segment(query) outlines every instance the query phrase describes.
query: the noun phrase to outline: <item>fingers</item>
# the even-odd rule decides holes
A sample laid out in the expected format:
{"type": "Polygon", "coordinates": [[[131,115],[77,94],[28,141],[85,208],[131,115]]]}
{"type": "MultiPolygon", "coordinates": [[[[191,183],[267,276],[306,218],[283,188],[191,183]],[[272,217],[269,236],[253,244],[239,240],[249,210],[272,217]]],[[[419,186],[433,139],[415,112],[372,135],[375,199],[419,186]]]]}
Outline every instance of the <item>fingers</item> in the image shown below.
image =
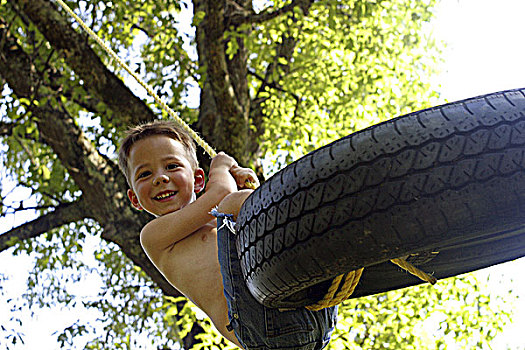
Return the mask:
{"type": "Polygon", "coordinates": [[[237,185],[239,189],[249,188],[253,189],[259,186],[259,182],[255,173],[252,169],[239,167],[240,166],[234,166],[230,171],[234,177],[236,181],[237,185]]]}
{"type": "Polygon", "coordinates": [[[255,189],[260,185],[259,181],[255,173],[250,169],[249,168],[250,171],[245,180],[242,184],[242,186],[238,185],[240,188],[255,189]]]}
{"type": "Polygon", "coordinates": [[[253,182],[247,181],[246,181],[244,185],[244,188],[252,190],[255,190],[258,186],[259,185],[253,182]]]}

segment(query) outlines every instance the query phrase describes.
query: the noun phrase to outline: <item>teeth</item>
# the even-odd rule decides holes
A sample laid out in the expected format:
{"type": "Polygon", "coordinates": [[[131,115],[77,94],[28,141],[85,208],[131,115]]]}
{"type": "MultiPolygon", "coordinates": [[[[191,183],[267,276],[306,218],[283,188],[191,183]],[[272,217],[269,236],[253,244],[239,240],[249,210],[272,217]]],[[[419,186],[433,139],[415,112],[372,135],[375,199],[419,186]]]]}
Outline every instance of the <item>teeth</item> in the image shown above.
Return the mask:
{"type": "Polygon", "coordinates": [[[161,194],[155,197],[155,199],[164,199],[169,197],[173,195],[174,195],[175,192],[169,192],[167,193],[161,194]]]}

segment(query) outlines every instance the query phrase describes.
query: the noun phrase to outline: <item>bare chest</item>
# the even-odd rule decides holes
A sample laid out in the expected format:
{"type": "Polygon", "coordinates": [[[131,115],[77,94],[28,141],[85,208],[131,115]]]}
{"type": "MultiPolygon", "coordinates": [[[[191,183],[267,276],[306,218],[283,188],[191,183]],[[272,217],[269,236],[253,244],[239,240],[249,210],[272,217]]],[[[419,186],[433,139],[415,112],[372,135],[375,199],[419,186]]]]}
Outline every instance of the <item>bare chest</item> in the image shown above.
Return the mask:
{"type": "Polygon", "coordinates": [[[168,281],[184,294],[190,297],[203,289],[209,289],[222,288],[222,279],[219,266],[217,252],[217,238],[215,226],[211,227],[206,226],[179,242],[163,257],[162,265],[161,269],[168,281]],[[216,285],[219,281],[221,286],[216,285]]]}

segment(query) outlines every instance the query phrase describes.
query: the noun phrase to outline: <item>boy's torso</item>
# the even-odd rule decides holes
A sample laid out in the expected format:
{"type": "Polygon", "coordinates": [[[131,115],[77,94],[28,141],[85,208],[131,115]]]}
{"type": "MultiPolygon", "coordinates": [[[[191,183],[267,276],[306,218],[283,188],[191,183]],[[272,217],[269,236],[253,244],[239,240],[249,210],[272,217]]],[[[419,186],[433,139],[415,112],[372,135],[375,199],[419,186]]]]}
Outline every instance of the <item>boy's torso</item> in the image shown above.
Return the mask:
{"type": "Polygon", "coordinates": [[[170,283],[208,315],[218,330],[227,338],[233,341],[237,341],[233,333],[226,330],[226,326],[229,322],[227,314],[228,310],[223,291],[222,277],[217,255],[217,236],[216,221],[212,220],[195,232],[168,249],[159,261],[158,267],[170,283]]]}

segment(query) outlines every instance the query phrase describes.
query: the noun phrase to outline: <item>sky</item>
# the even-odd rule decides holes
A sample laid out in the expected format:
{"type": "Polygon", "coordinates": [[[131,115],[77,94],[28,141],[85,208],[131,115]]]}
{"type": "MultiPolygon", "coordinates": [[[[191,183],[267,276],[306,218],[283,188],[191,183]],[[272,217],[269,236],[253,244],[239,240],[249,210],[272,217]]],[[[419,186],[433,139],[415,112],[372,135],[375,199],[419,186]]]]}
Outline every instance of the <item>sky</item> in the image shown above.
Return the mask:
{"type": "MultiPolygon", "coordinates": [[[[525,47],[524,43],[525,25],[524,17],[525,11],[525,0],[443,0],[431,26],[437,37],[447,42],[447,48],[444,53],[445,69],[436,79],[435,83],[443,98],[450,102],[497,91],[525,87],[525,47]]],[[[514,313],[514,324],[506,327],[505,331],[492,346],[493,349],[525,349],[524,331],[525,326],[525,257],[517,260],[479,271],[478,276],[491,276],[493,281],[490,289],[495,291],[511,287],[519,296],[514,313]]]]}
{"type": "MultiPolygon", "coordinates": [[[[525,47],[524,43],[525,25],[523,18],[525,11],[525,0],[443,0],[432,23],[431,28],[437,37],[447,42],[448,46],[444,53],[445,62],[443,72],[434,79],[435,86],[445,101],[454,101],[500,90],[525,87],[525,47]]],[[[525,328],[525,279],[522,274],[525,269],[525,258],[493,267],[477,272],[480,277],[491,276],[492,284],[490,288],[494,293],[503,288],[512,288],[521,297],[515,307],[514,324],[506,326],[504,334],[492,345],[492,349],[504,349],[507,345],[512,349],[525,349],[522,332],[525,328]]],[[[37,310],[32,318],[27,312],[24,316],[24,328],[30,330],[25,338],[26,344],[15,349],[38,349],[42,350],[58,348],[54,333],[77,319],[82,310],[70,311],[52,309],[50,310],[37,310]]],[[[12,257],[11,250],[0,253],[0,273],[8,277],[8,281],[0,281],[8,293],[4,296],[0,296],[0,325],[5,325],[10,312],[6,303],[7,298],[15,298],[25,291],[25,284],[31,264],[31,259],[23,256],[12,257]]],[[[0,232],[7,231],[15,222],[0,220],[0,232]]],[[[85,282],[89,284],[97,284],[95,279],[85,282]]],[[[0,338],[0,350],[4,348],[0,338]]]]}

